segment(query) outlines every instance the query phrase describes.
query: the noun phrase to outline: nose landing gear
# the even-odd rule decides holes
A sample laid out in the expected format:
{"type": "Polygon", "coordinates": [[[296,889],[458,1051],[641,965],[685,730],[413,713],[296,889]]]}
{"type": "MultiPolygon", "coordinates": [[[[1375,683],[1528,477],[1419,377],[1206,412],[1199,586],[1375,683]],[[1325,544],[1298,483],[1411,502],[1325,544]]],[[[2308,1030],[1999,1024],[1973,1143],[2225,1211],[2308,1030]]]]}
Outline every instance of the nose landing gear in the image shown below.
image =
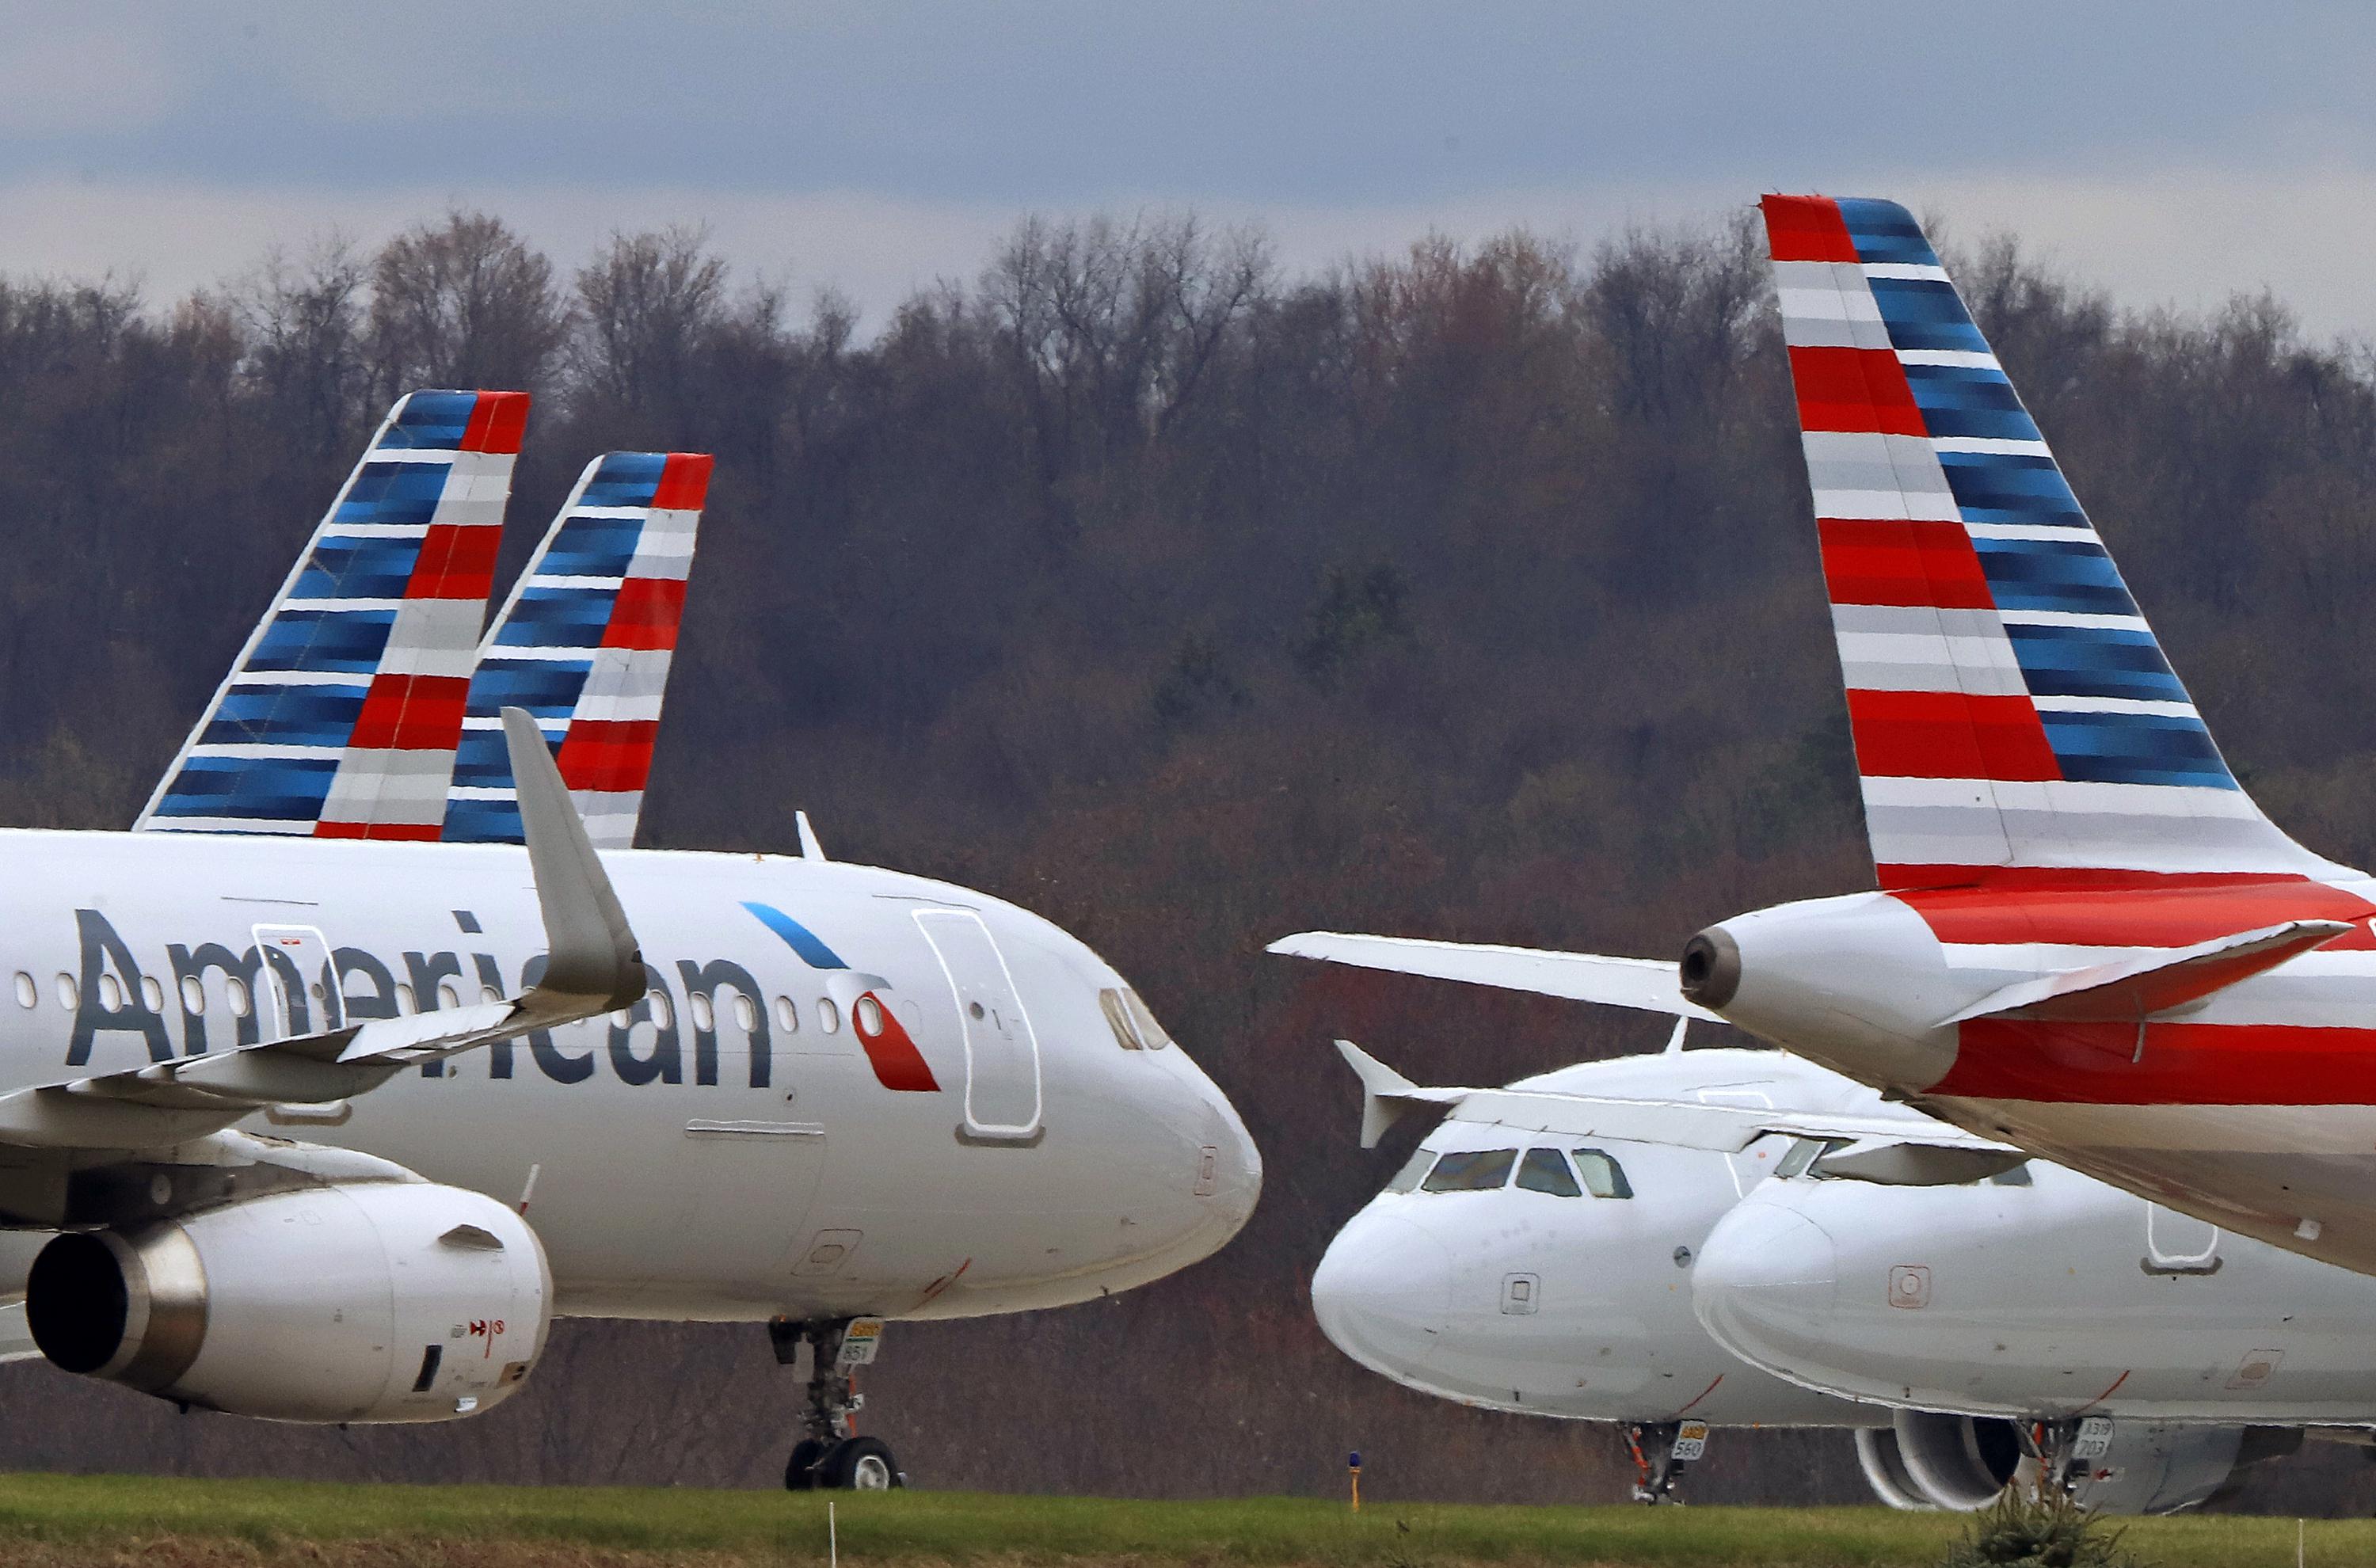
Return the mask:
{"type": "Polygon", "coordinates": [[[792,1448],[783,1479],[787,1490],[888,1490],[907,1484],[890,1448],[879,1439],[855,1435],[852,1418],[864,1403],[855,1385],[855,1368],[873,1362],[882,1327],[882,1319],[802,1321],[779,1316],[767,1324],[770,1340],[779,1364],[791,1367],[803,1381],[802,1438],[792,1448]]]}

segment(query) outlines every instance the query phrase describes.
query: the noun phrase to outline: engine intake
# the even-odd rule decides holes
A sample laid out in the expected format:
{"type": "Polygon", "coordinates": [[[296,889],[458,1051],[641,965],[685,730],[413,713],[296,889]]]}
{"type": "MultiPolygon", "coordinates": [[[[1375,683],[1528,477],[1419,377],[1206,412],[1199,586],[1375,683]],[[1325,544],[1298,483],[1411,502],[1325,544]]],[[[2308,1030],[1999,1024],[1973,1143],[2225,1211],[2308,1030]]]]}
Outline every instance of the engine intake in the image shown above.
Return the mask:
{"type": "Polygon", "coordinates": [[[1712,1010],[1721,1011],[1738,992],[1741,974],[1741,962],[1739,945],[1733,937],[1720,927],[1710,927],[1694,935],[1686,944],[1679,965],[1680,989],[1690,1001],[1712,1010]]]}
{"type": "Polygon", "coordinates": [[[1988,1506],[2014,1478],[2023,1459],[2022,1442],[2014,1425],[2006,1420],[1902,1410],[1895,1418],[1896,1449],[1906,1473],[1930,1503],[1942,1509],[1968,1512],[1988,1506]]]}
{"type": "Polygon", "coordinates": [[[541,1348],[550,1317],[551,1278],[540,1241],[520,1216],[480,1194],[422,1182],[336,1185],[272,1194],[137,1229],[62,1233],[36,1257],[26,1288],[27,1324],[42,1353],[65,1371],[114,1381],[162,1397],[244,1415],[294,1421],[372,1423],[449,1420],[492,1408],[520,1384],[541,1348]]]}

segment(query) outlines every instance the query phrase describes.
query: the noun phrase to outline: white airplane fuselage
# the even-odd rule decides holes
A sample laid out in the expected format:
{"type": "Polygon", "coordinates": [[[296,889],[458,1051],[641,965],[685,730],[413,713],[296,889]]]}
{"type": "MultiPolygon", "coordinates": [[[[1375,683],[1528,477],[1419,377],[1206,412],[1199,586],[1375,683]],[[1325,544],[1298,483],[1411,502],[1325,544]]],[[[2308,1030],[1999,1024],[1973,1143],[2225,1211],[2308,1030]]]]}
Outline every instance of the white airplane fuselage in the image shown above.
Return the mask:
{"type": "Polygon", "coordinates": [[[1895,1188],[1800,1176],[1765,1182],[1716,1226],[1694,1270],[1693,1301],[1701,1318],[1729,1348],[1794,1382],[1848,1397],[1903,1408],[2027,1420],[2097,1415],[2195,1423],[2351,1425],[2376,1422],[2376,1375],[2365,1350],[2376,1329],[2376,1280],[2216,1229],[2061,1167],[2032,1160],[2027,1183],[1895,1188]]]}
{"type": "MultiPolygon", "coordinates": [[[[408,1071],[339,1108],[268,1112],[251,1131],[362,1150],[526,1209],[548,1253],[560,1313],[678,1319],[953,1317],[1060,1305],[1146,1282],[1212,1253],[1241,1227],[1260,1189],[1260,1159],[1230,1104],[1180,1048],[1128,1049],[1109,1013],[1126,982],[1085,945],[1040,917],[971,890],[876,868],[754,854],[620,850],[602,860],[643,947],[652,992],[633,1010],[408,1071]]],[[[514,847],[340,842],[272,837],[0,831],[0,1093],[72,1082],[282,1032],[263,948],[310,932],[336,959],[350,1018],[453,1006],[514,992],[546,943],[526,852],[514,847]]],[[[0,1099],[0,1142],[86,1147],[77,1108],[57,1095],[0,1099]]],[[[38,1229],[52,1195],[0,1174],[0,1204],[13,1224],[38,1229]]]]}
{"type": "MultiPolygon", "coordinates": [[[[1615,1139],[1573,1140],[1455,1112],[1421,1140],[1421,1151],[1559,1148],[1586,1141],[1619,1162],[1632,1197],[1560,1196],[1505,1184],[1493,1191],[1387,1191],[1371,1201],[1334,1239],[1312,1282],[1316,1315],[1332,1342],[1360,1363],[1409,1387],[1483,1408],[1573,1419],[1650,1423],[1693,1418],[1721,1425],[1886,1425],[1887,1413],[1796,1385],[1746,1363],[1708,1335],[1691,1311],[1692,1267],[1709,1233],[1788,1146],[1769,1137],[1738,1156],[1615,1139]]],[[[1583,1063],[1526,1080],[1511,1087],[1620,1098],[1703,1098],[1717,1103],[1871,1109],[1871,1092],[1776,1051],[1711,1050],[1583,1063]]]]}
{"type": "MultiPolygon", "coordinates": [[[[1329,1337],[1355,1360],[1411,1387],[1488,1408],[1581,1419],[1859,1426],[1886,1425],[1890,1408],[2030,1420],[2100,1414],[2126,1421],[2232,1425],[2376,1425],[2376,1381],[2363,1352],[2376,1330],[2376,1281],[2194,1220],[2076,1171],[2033,1160],[2004,1179],[1925,1188],[1798,1174],[1770,1180],[1790,1142],[1767,1136],[1733,1157],[1667,1145],[1529,1133],[1521,1111],[1495,1121],[1490,1095],[1476,1120],[1456,1110],[1420,1144],[1423,1151],[1515,1149],[1588,1141],[1621,1161],[1633,1192],[1628,1200],[1553,1197],[1508,1182],[1490,1192],[1385,1192],[1342,1229],[1313,1279],[1314,1304],[1329,1337]]],[[[1584,1063],[1510,1086],[1538,1092],[1739,1104],[1904,1120],[1912,1139],[1934,1123],[1891,1108],[1839,1075],[1779,1052],[1717,1049],[1584,1063]]]]}

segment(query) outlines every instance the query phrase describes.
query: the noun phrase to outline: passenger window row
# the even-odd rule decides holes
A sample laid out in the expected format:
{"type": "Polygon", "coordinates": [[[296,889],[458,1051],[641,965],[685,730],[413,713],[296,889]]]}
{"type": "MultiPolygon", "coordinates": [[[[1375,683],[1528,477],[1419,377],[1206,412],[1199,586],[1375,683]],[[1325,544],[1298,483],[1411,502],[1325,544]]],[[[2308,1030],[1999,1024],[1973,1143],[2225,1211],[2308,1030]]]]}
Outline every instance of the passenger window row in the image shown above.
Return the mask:
{"type": "Polygon", "coordinates": [[[1620,1163],[1605,1152],[1589,1147],[1565,1151],[1555,1147],[1534,1146],[1522,1151],[1514,1149],[1438,1152],[1419,1149],[1386,1189],[1392,1193],[1440,1193],[1493,1191],[1514,1183],[1519,1188],[1558,1197],[1632,1198],[1634,1193],[1620,1163]]]}

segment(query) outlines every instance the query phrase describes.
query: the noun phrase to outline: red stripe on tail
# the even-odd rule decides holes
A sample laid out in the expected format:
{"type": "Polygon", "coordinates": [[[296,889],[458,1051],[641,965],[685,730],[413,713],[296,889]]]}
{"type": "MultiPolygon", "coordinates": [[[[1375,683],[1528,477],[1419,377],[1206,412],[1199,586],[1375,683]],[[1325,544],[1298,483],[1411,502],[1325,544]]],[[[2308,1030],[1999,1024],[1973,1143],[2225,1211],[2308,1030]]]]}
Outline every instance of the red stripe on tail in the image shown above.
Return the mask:
{"type": "Polygon", "coordinates": [[[1856,432],[1925,436],[1928,429],[1894,350],[1835,347],[1792,347],[1788,350],[1802,428],[1812,432],[1856,432]]]}
{"type": "Polygon", "coordinates": [[[643,790],[648,775],[659,725],[656,720],[608,721],[576,719],[570,726],[556,761],[564,782],[573,790],[619,792],[643,790]]]}
{"type": "Polygon", "coordinates": [[[714,464],[713,457],[704,454],[669,453],[651,505],[656,510],[697,510],[703,508],[714,464]]]}
{"type": "Polygon", "coordinates": [[[316,823],[313,836],[317,837],[392,841],[435,841],[442,836],[442,826],[438,824],[371,823],[346,823],[325,820],[316,823]]]}
{"type": "Polygon", "coordinates": [[[1808,261],[1855,262],[1860,260],[1835,200],[1827,197],[1767,195],[1761,198],[1773,261],[1808,261]]]}
{"type": "Polygon", "coordinates": [[[1821,553],[1830,601],[1835,604],[1927,607],[1944,609],[1993,609],[1993,600],[1979,560],[1961,522],[1819,518],[1821,553]]]}
{"type": "Polygon", "coordinates": [[[467,705],[469,678],[381,673],[373,680],[348,745],[356,749],[449,750],[457,747],[467,705]]]}
{"type": "Polygon", "coordinates": [[[531,396],[525,392],[480,392],[471,416],[459,445],[459,450],[502,454],[517,454],[520,449],[531,396]]]}
{"type": "Polygon", "coordinates": [[[502,531],[499,526],[434,524],[428,529],[405,595],[410,600],[465,600],[483,601],[489,596],[502,531]]]}
{"type": "Polygon", "coordinates": [[[2062,777],[2034,706],[2027,696],[1985,696],[1954,693],[1849,690],[1847,694],[1859,773],[1869,777],[2014,780],[2054,780],[2062,777]]]}
{"type": "Polygon", "coordinates": [[[674,648],[686,588],[683,579],[629,577],[621,584],[601,647],[632,649],[666,650],[674,648]]]}

